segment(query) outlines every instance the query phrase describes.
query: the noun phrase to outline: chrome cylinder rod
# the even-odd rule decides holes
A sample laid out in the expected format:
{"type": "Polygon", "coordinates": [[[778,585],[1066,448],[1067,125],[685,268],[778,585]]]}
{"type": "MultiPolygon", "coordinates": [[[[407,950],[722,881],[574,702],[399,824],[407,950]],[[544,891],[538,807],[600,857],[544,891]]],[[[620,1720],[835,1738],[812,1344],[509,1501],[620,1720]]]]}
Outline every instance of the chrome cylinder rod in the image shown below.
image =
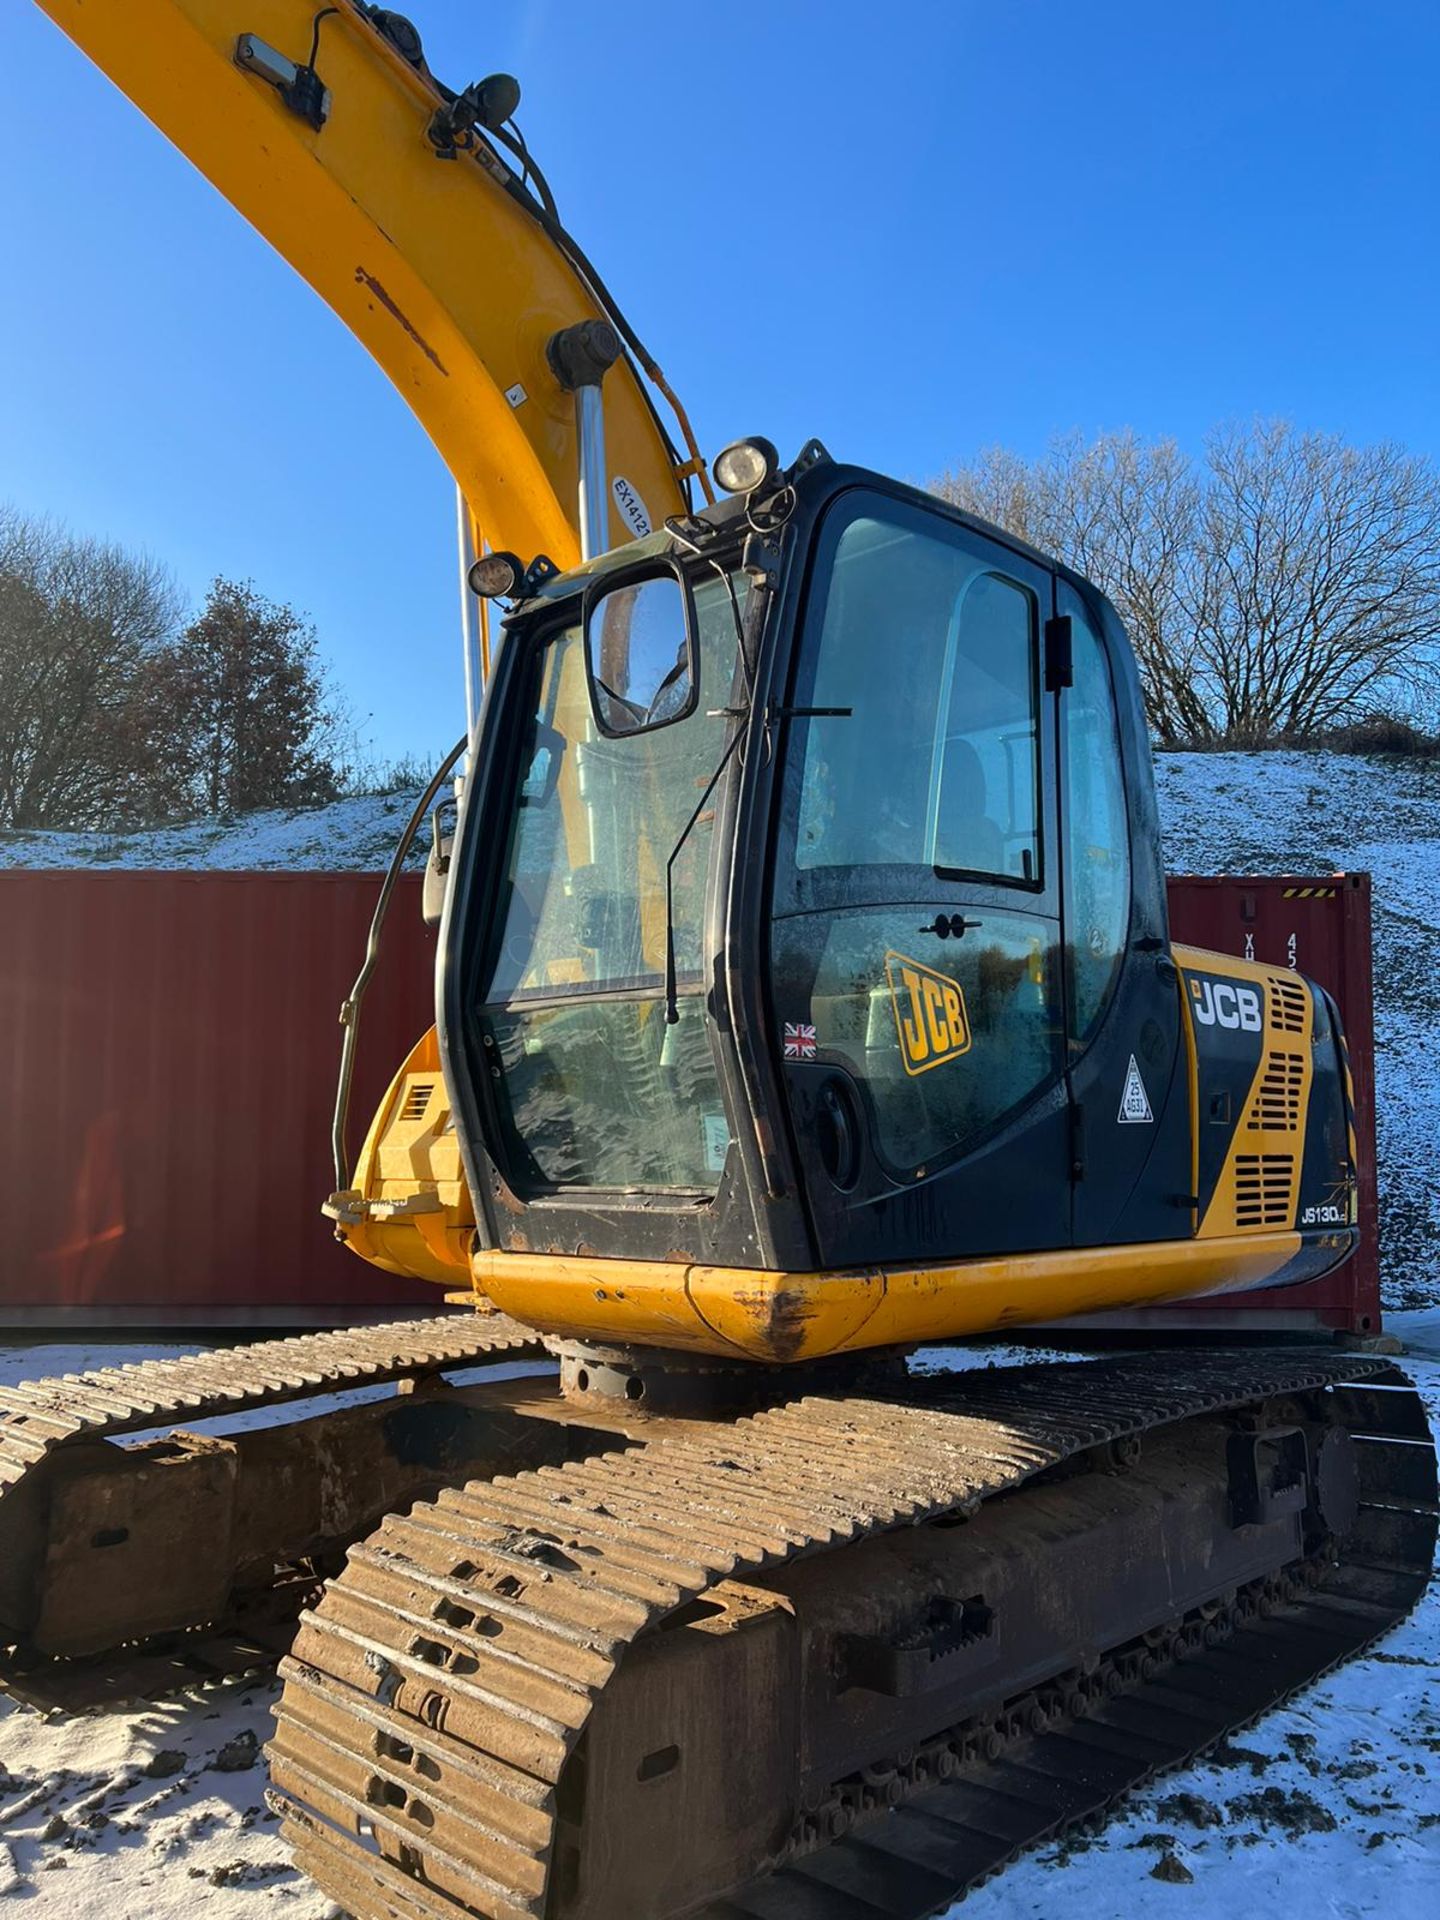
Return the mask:
{"type": "Polygon", "coordinates": [[[547,343],[547,357],[561,389],[574,395],[578,453],[579,523],[582,561],[588,561],[607,550],[609,544],[608,491],[601,382],[621,352],[619,336],[609,323],[600,319],[580,322],[553,335],[547,343]]]}
{"type": "Polygon", "coordinates": [[[579,508],[581,555],[583,561],[591,560],[608,549],[608,493],[602,388],[598,383],[579,385],[575,391],[576,428],[579,451],[579,508]]]}
{"type": "Polygon", "coordinates": [[[464,675],[464,688],[467,738],[473,738],[484,676],[478,625],[479,611],[475,595],[469,584],[470,570],[477,556],[470,513],[464,493],[456,483],[457,544],[464,675]]]}

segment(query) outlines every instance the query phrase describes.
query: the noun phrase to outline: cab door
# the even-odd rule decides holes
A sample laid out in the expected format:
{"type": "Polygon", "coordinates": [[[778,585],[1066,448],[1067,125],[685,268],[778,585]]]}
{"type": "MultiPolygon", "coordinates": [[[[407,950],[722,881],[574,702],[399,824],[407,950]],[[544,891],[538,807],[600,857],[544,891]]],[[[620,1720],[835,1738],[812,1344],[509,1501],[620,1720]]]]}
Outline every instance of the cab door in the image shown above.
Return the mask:
{"type": "Polygon", "coordinates": [[[896,1263],[1055,1247],[1070,1241],[1071,1126],[1066,1076],[1053,697],[1045,692],[1041,640],[1053,606],[1053,579],[1041,566],[954,518],[876,491],[842,494],[820,525],[783,728],[780,815],[771,892],[772,1029],[819,1264],[896,1263]]]}
{"type": "Polygon", "coordinates": [[[1151,766],[1141,718],[1136,713],[1127,734],[1119,676],[1129,665],[1117,624],[1107,636],[1102,610],[1062,577],[1057,586],[1057,615],[1065,625],[1066,682],[1058,692],[1062,890],[1071,1095],[1075,1124],[1073,1222],[1077,1246],[1108,1245],[1186,1237],[1193,1230],[1190,1091],[1182,1039],[1179,982],[1168,939],[1151,766]]]}

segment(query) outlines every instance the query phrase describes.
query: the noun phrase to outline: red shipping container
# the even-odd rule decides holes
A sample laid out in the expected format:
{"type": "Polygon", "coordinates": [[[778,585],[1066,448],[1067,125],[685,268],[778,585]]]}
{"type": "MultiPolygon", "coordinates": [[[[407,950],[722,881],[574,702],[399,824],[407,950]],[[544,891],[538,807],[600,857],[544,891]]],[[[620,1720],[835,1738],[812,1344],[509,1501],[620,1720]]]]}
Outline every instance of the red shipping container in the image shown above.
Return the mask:
{"type": "MultiPolygon", "coordinates": [[[[0,1256],[0,1325],[314,1324],[438,1306],[438,1290],[374,1270],[336,1243],[319,1207],[334,1186],[328,1143],[340,1039],[337,1012],[357,973],[380,883],[377,875],[292,872],[25,870],[0,870],[0,1153],[6,1173],[0,1256]]],[[[421,922],[418,878],[405,877],[393,904],[385,950],[364,1006],[352,1113],[354,1145],[404,1055],[433,1018],[434,935],[421,922]]]]}
{"type": "MultiPolygon", "coordinates": [[[[7,1178],[0,1255],[0,1325],[320,1324],[438,1306],[438,1290],[374,1270],[336,1244],[318,1208],[331,1187],[330,1118],[339,1051],[338,1009],[360,965],[379,876],[294,872],[0,870],[0,1024],[8,1067],[0,1084],[0,1148],[7,1178]]],[[[1368,875],[1315,878],[1174,878],[1169,888],[1175,939],[1307,972],[1337,998],[1349,1037],[1362,1165],[1360,1252],[1337,1273],[1309,1286],[1123,1315],[1123,1324],[1148,1328],[1324,1330],[1370,1335],[1379,1329],[1368,875]]],[[[434,934],[421,921],[418,877],[405,876],[392,905],[379,966],[364,1004],[352,1111],[352,1152],[391,1076],[433,1016],[434,934]]]]}

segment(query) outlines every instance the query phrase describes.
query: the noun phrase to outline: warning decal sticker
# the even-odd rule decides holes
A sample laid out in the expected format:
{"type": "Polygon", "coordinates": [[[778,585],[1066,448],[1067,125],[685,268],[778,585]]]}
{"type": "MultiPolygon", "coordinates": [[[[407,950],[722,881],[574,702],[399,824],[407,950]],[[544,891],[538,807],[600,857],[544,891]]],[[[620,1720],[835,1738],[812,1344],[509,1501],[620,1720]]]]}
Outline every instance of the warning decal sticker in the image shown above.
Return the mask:
{"type": "Polygon", "coordinates": [[[1129,1065],[1117,1119],[1119,1124],[1153,1124],[1154,1116],[1135,1056],[1129,1057],[1129,1065]]]}

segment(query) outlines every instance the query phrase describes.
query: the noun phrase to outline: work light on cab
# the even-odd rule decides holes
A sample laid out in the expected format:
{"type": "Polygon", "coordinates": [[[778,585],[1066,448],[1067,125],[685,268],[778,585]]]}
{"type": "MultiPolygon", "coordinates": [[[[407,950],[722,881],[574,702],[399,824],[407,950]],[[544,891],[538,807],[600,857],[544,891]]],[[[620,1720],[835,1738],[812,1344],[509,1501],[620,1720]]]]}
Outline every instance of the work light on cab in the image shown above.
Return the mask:
{"type": "Polygon", "coordinates": [[[478,596],[485,599],[514,596],[523,578],[525,568],[517,556],[507,551],[497,551],[482,556],[474,561],[468,572],[468,580],[471,590],[478,596]]]}
{"type": "Polygon", "coordinates": [[[715,481],[729,494],[752,494],[770,482],[778,472],[779,460],[777,450],[767,439],[758,436],[729,444],[716,458],[713,469],[715,481]]]}

